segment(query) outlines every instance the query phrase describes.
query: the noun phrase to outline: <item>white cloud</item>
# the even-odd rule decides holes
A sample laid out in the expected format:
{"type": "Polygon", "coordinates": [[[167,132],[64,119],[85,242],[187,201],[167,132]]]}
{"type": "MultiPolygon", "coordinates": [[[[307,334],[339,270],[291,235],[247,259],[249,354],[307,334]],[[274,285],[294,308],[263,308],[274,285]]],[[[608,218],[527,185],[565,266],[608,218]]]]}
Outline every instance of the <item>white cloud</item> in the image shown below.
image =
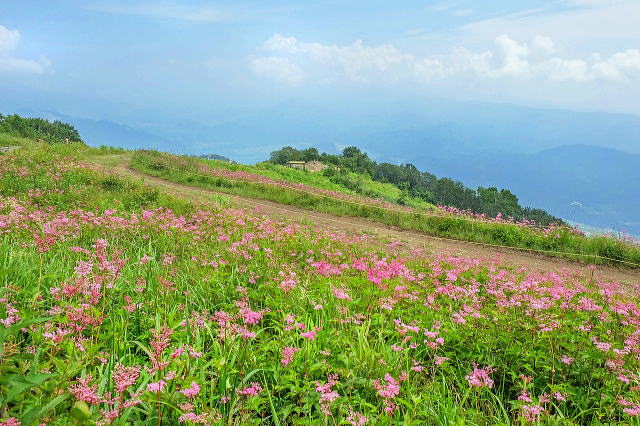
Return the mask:
{"type": "Polygon", "coordinates": [[[563,57],[555,54],[557,49],[553,40],[545,36],[537,35],[527,42],[518,41],[505,34],[496,37],[492,46],[482,51],[473,51],[463,47],[453,47],[449,54],[422,58],[400,51],[392,45],[366,46],[359,39],[350,45],[341,46],[302,42],[295,38],[274,34],[257,50],[279,55],[262,58],[253,58],[251,66],[253,72],[260,75],[301,84],[304,67],[309,81],[328,83],[343,80],[358,82],[396,82],[400,81],[430,83],[437,80],[473,79],[480,82],[493,80],[530,81],[540,84],[562,82],[584,83],[598,80],[623,83],[640,78],[640,51],[633,49],[614,53],[605,60],[598,52],[587,59],[563,57]]]}
{"type": "Polygon", "coordinates": [[[31,73],[42,74],[50,67],[50,63],[48,59],[42,57],[37,60],[20,58],[13,55],[13,51],[18,47],[20,36],[18,30],[10,30],[0,24],[0,72],[8,72],[31,73]]]}
{"type": "Polygon", "coordinates": [[[303,81],[304,75],[302,68],[292,62],[287,58],[271,56],[269,57],[249,57],[249,65],[252,72],[259,76],[268,78],[280,83],[295,86],[299,85],[303,81]]]}
{"type": "Polygon", "coordinates": [[[18,30],[10,30],[5,27],[0,25],[0,52],[13,50],[17,47],[19,40],[20,36],[18,30]]]}
{"type": "Polygon", "coordinates": [[[327,74],[321,78],[324,82],[333,81],[341,77],[356,81],[369,81],[377,74],[382,74],[394,67],[399,67],[411,64],[414,60],[412,55],[399,52],[394,46],[387,44],[376,46],[365,46],[361,40],[356,40],[352,45],[340,46],[301,42],[293,37],[285,37],[279,34],[275,34],[262,45],[259,50],[273,52],[283,55],[295,56],[306,62],[311,62],[322,66],[327,74]]]}
{"type": "Polygon", "coordinates": [[[422,80],[427,82],[432,80],[437,79],[443,78],[446,74],[446,70],[444,64],[438,59],[422,59],[424,60],[417,61],[414,66],[414,72],[417,77],[422,80]]]}
{"type": "Polygon", "coordinates": [[[628,78],[632,76],[640,76],[640,50],[636,49],[631,49],[625,51],[616,53],[604,61],[599,61],[594,64],[592,68],[595,77],[599,77],[608,80],[619,80],[628,78]]]}
{"type": "Polygon", "coordinates": [[[221,10],[207,6],[185,5],[185,4],[166,2],[148,2],[146,3],[129,3],[120,5],[105,3],[96,4],[92,6],[93,9],[103,12],[115,14],[140,16],[160,18],[167,18],[195,22],[215,22],[224,19],[225,15],[221,10]]]}
{"type": "Polygon", "coordinates": [[[547,75],[548,79],[555,82],[571,81],[582,82],[593,80],[593,73],[590,73],[589,66],[585,61],[579,60],[564,59],[556,57],[538,65],[536,71],[547,75]]]}
{"type": "Polygon", "coordinates": [[[530,55],[530,50],[527,43],[519,43],[504,34],[496,38],[497,55],[501,60],[501,66],[490,71],[489,75],[495,78],[504,77],[502,76],[517,78],[529,78],[531,75],[530,65],[526,58],[530,55]]]}
{"type": "Polygon", "coordinates": [[[275,34],[265,41],[261,47],[261,50],[272,51],[284,51],[288,53],[298,53],[298,46],[297,48],[298,40],[294,37],[285,37],[280,34],[275,34]]]}
{"type": "Polygon", "coordinates": [[[552,39],[544,36],[536,35],[532,40],[532,48],[533,50],[542,54],[550,54],[554,53],[555,49],[555,45],[552,39]]]}

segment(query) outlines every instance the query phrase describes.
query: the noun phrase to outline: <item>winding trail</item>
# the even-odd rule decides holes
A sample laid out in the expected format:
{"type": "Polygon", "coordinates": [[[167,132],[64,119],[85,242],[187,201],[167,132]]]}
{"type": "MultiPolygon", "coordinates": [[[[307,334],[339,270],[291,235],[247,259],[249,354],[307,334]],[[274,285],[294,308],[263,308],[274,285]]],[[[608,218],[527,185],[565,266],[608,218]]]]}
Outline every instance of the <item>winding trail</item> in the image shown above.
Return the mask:
{"type": "Polygon", "coordinates": [[[569,271],[573,274],[590,277],[596,280],[616,281],[628,286],[631,291],[640,293],[640,270],[606,265],[597,265],[594,271],[588,270],[588,264],[559,257],[554,257],[514,249],[489,247],[470,242],[434,237],[414,231],[395,229],[383,224],[362,218],[339,216],[307,210],[288,205],[203,189],[177,183],[142,173],[131,168],[127,157],[123,157],[121,162],[110,170],[140,179],[149,184],[160,188],[166,193],[188,200],[209,203],[215,203],[209,198],[214,195],[231,200],[238,206],[252,208],[263,214],[275,218],[285,218],[323,228],[349,234],[367,234],[382,242],[396,241],[400,243],[397,249],[402,250],[422,249],[429,253],[492,260],[515,267],[526,266],[528,270],[541,271],[569,271]]]}

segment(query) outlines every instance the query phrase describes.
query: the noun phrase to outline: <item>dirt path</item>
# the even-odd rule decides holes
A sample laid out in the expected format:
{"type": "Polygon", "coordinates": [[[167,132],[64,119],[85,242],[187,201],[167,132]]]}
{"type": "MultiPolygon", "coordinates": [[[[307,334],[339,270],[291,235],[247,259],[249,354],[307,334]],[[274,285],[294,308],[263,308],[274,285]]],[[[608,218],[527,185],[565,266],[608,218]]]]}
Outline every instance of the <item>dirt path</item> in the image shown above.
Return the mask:
{"type": "MultiPolygon", "coordinates": [[[[504,264],[518,267],[525,266],[530,270],[545,271],[555,271],[568,270],[574,273],[588,276],[592,275],[586,264],[562,258],[558,258],[519,250],[489,247],[469,242],[438,238],[412,231],[393,229],[388,226],[362,218],[337,216],[302,209],[265,200],[260,200],[197,188],[172,182],[159,178],[147,175],[132,169],[124,163],[115,167],[119,172],[142,179],[146,182],[163,188],[166,192],[180,197],[196,201],[207,201],[207,196],[218,195],[232,200],[239,206],[254,208],[263,214],[277,218],[286,218],[306,222],[316,226],[351,234],[369,234],[383,241],[399,241],[402,248],[408,249],[421,248],[430,253],[451,255],[498,261],[504,264]]],[[[636,270],[603,265],[598,265],[593,273],[594,279],[616,281],[631,286],[640,285],[640,270],[636,270]]]]}

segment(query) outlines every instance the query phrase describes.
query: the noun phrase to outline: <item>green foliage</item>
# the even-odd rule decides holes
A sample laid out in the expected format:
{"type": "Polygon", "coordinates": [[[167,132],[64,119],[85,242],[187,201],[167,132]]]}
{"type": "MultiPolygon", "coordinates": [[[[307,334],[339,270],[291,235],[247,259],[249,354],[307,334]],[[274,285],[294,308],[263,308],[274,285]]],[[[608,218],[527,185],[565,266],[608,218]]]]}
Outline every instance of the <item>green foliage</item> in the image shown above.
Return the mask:
{"type": "Polygon", "coordinates": [[[42,140],[49,143],[76,142],[82,142],[80,135],[72,125],[56,120],[52,122],[41,118],[28,118],[22,117],[16,114],[5,116],[0,113],[0,133],[4,133],[22,138],[27,138],[35,140],[42,140]]]}
{"type": "Polygon", "coordinates": [[[303,150],[298,150],[292,147],[288,146],[278,151],[275,151],[271,153],[269,161],[275,164],[285,165],[290,161],[311,161],[320,159],[320,154],[316,148],[310,148],[303,150]]]}
{"type": "MultiPolygon", "coordinates": [[[[334,167],[368,177],[376,181],[393,184],[402,191],[407,191],[407,194],[396,198],[399,204],[406,203],[407,195],[428,202],[493,217],[500,215],[520,220],[526,219],[544,225],[553,223],[562,224],[562,220],[549,214],[543,210],[520,206],[517,197],[505,188],[499,191],[496,187],[486,188],[480,187],[475,191],[466,187],[461,183],[448,178],[437,178],[431,173],[421,172],[412,164],[395,165],[388,163],[377,163],[369,158],[367,154],[352,146],[344,149],[340,156],[320,153],[314,148],[300,150],[290,147],[285,147],[280,150],[272,152],[269,161],[276,164],[285,164],[289,161],[310,161],[306,158],[317,159],[334,167]]],[[[331,167],[326,173],[332,177],[337,173],[331,167]]]]}

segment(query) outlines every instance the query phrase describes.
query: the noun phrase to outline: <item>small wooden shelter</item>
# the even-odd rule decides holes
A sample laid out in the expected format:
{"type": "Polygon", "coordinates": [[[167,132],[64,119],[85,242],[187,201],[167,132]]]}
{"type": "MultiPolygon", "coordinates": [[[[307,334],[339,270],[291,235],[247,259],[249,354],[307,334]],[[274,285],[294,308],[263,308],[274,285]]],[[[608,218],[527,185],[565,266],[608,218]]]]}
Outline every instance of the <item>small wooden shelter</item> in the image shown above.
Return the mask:
{"type": "Polygon", "coordinates": [[[306,169],[306,162],[304,161],[289,161],[286,165],[291,168],[304,169],[302,170],[306,169]]]}

